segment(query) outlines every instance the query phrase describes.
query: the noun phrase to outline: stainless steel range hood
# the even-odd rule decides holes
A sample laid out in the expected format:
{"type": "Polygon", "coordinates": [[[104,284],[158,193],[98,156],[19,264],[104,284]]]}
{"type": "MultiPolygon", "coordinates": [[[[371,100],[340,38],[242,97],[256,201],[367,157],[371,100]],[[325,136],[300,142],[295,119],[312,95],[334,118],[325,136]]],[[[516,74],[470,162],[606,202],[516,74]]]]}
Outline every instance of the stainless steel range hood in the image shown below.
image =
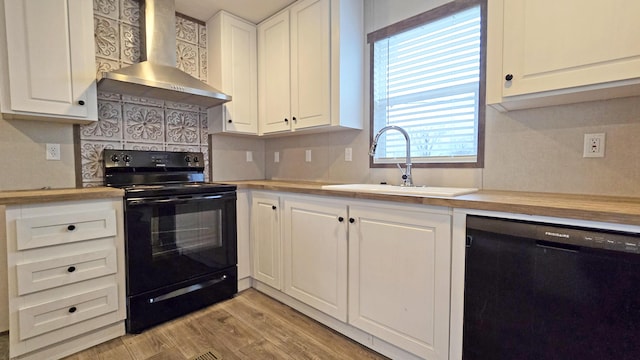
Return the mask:
{"type": "Polygon", "coordinates": [[[176,66],[176,42],[175,9],[174,0],[141,0],[141,13],[145,13],[141,20],[141,58],[142,62],[114,71],[102,73],[102,77],[98,83],[98,90],[131,95],[193,104],[209,108],[230,101],[231,97],[180,70],[176,66]]]}

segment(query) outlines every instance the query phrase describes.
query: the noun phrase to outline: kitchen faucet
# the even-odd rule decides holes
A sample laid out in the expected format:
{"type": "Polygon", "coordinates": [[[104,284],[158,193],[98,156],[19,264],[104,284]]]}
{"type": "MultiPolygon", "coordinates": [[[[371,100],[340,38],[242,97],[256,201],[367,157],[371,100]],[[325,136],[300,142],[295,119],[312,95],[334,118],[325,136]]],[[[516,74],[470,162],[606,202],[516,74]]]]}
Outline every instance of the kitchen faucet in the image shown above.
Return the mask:
{"type": "Polygon", "coordinates": [[[412,164],[411,162],[410,143],[410,139],[409,135],[406,130],[398,126],[393,125],[389,125],[384,127],[378,131],[373,140],[370,150],[369,155],[373,157],[375,154],[376,149],[379,138],[383,133],[389,130],[396,130],[400,132],[404,135],[406,142],[406,159],[405,163],[406,169],[404,172],[398,163],[398,166],[402,172],[402,177],[403,181],[401,186],[409,187],[414,186],[412,181],[411,168],[412,164]]]}

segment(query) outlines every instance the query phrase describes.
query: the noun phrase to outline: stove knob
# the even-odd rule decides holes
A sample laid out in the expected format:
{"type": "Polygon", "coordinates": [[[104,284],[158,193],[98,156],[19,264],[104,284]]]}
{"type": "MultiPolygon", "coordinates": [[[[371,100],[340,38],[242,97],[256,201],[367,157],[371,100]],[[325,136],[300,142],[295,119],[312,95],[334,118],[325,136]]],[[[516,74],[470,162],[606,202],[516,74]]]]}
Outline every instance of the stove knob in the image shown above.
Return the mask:
{"type": "Polygon", "coordinates": [[[117,154],[113,154],[110,159],[111,159],[112,162],[117,163],[118,163],[120,159],[119,158],[117,154]]]}
{"type": "Polygon", "coordinates": [[[196,155],[193,159],[194,162],[197,163],[199,162],[199,159],[196,155]]]}
{"type": "Polygon", "coordinates": [[[123,155],[122,157],[123,161],[127,163],[131,161],[131,157],[128,155],[123,155]]]}
{"type": "Polygon", "coordinates": [[[188,164],[189,163],[191,162],[191,158],[188,154],[185,158],[185,160],[188,164]]]}

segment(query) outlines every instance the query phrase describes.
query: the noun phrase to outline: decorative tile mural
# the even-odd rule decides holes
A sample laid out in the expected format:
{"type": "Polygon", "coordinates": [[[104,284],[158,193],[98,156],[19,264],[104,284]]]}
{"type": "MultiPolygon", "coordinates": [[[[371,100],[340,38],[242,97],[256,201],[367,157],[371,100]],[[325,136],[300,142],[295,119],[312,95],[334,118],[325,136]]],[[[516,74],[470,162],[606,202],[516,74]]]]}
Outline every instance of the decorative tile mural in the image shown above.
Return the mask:
{"type": "MultiPolygon", "coordinates": [[[[209,170],[207,117],[206,110],[195,105],[110,93],[99,92],[98,97],[98,122],[79,127],[82,183],[86,187],[103,185],[102,156],[103,149],[163,150],[172,151],[199,151],[205,154],[205,166],[209,170]]],[[[140,61],[140,12],[138,0],[94,0],[94,21],[97,79],[104,72],[118,69],[140,61]]],[[[189,19],[176,16],[176,34],[177,42],[176,51],[178,68],[203,81],[207,78],[206,26],[189,19]]]]}

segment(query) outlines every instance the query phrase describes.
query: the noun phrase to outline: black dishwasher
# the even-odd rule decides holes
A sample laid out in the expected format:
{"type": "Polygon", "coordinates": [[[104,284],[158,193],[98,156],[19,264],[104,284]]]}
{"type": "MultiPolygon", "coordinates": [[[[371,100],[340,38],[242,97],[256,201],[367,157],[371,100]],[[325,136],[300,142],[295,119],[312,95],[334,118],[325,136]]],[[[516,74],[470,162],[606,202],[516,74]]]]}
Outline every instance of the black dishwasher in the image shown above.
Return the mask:
{"type": "Polygon", "coordinates": [[[468,216],[465,264],[465,277],[463,351],[463,360],[520,360],[567,359],[593,360],[613,359],[640,359],[640,234],[477,216],[468,216]]]}

